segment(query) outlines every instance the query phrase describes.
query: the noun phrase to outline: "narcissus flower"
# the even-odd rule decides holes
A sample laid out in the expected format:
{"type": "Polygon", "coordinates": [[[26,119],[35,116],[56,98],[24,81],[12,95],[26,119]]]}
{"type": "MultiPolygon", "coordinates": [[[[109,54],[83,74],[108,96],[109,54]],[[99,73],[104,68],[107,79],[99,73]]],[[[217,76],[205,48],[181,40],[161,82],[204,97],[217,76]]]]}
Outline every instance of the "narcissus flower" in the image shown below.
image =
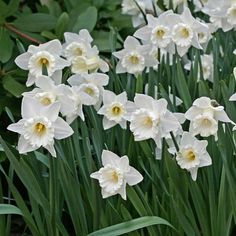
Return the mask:
{"type": "Polygon", "coordinates": [[[174,132],[178,130],[180,125],[177,119],[171,112],[167,110],[167,100],[163,99],[156,100],[149,96],[140,94],[136,94],[134,101],[134,110],[131,114],[129,118],[130,124],[130,129],[133,133],[136,141],[140,141],[152,138],[156,143],[159,148],[161,147],[161,139],[167,136],[170,132],[174,132]]]}
{"type": "Polygon", "coordinates": [[[150,49],[150,45],[141,45],[139,41],[135,38],[131,36],[128,36],[124,43],[124,49],[121,50],[117,52],[114,52],[113,55],[119,59],[119,61],[116,68],[116,72],[119,73],[123,73],[127,72],[131,74],[137,75],[142,73],[146,66],[147,67],[152,67],[156,65],[156,59],[149,54],[150,49]]]}
{"type": "Polygon", "coordinates": [[[45,148],[50,152],[52,156],[56,157],[56,152],[54,148],[54,139],[63,139],[68,137],[73,134],[73,130],[71,128],[62,118],[58,117],[58,115],[60,108],[60,103],[53,103],[52,105],[46,106],[41,105],[38,101],[28,97],[24,97],[22,102],[22,106],[21,110],[22,114],[22,119],[16,123],[8,126],[8,130],[15,132],[20,134],[18,145],[18,151],[22,154],[33,151],[41,147],[45,148]]]}
{"type": "Polygon", "coordinates": [[[173,54],[175,51],[174,45],[172,41],[171,36],[172,27],[175,15],[172,10],[163,13],[158,16],[160,17],[157,18],[149,14],[148,13],[147,18],[148,23],[147,25],[141,28],[134,33],[134,36],[140,39],[145,42],[149,42],[159,48],[166,49],[168,52],[173,54]]]}
{"type": "Polygon", "coordinates": [[[92,37],[86,29],[81,29],[83,30],[80,30],[79,34],[67,32],[64,34],[66,43],[63,45],[64,51],[63,51],[65,56],[71,63],[71,69],[72,73],[80,74],[81,73],[86,73],[91,72],[89,73],[98,72],[96,71],[100,70],[103,72],[107,72],[109,69],[108,64],[103,60],[99,57],[99,52],[96,46],[91,47],[91,42],[93,41],[92,37]]]}
{"type": "Polygon", "coordinates": [[[183,12],[180,16],[179,14],[179,19],[178,21],[174,23],[174,25],[172,33],[172,39],[176,45],[177,47],[177,51],[180,56],[182,56],[187,52],[191,45],[199,49],[203,49],[199,42],[198,36],[198,32],[203,32],[206,30],[208,30],[208,26],[205,24],[197,20],[192,16],[190,11],[189,8],[185,7],[183,12]]]}
{"type": "Polygon", "coordinates": [[[99,73],[94,73],[90,74],[84,73],[82,74],[77,74],[72,76],[68,79],[68,83],[72,86],[76,86],[78,87],[78,91],[80,95],[81,101],[84,105],[96,105],[101,102],[104,88],[103,87],[107,85],[109,81],[109,77],[105,74],[99,73]]]}
{"type": "Polygon", "coordinates": [[[38,77],[35,83],[37,87],[38,88],[34,88],[32,91],[23,93],[23,96],[30,97],[38,100],[42,105],[47,106],[58,101],[58,97],[61,93],[61,85],[56,85],[55,83],[50,77],[41,75],[43,76],[38,76],[38,77]]]}
{"type": "Polygon", "coordinates": [[[126,128],[126,120],[128,112],[128,108],[127,107],[129,102],[127,100],[127,94],[128,93],[124,92],[118,95],[116,95],[112,92],[107,90],[104,90],[103,95],[103,105],[98,112],[98,114],[104,115],[103,120],[103,126],[105,130],[110,128],[118,124],[124,129],[126,128]]]}
{"type": "Polygon", "coordinates": [[[120,194],[123,199],[126,200],[126,184],[130,185],[131,186],[135,185],[142,181],[143,179],[142,175],[135,169],[129,165],[129,160],[127,156],[118,157],[115,153],[105,150],[103,150],[102,155],[102,161],[103,167],[98,171],[91,174],[90,177],[98,180],[99,184],[102,189],[102,197],[105,198],[118,194],[120,194]]]}
{"type": "Polygon", "coordinates": [[[180,141],[179,150],[176,154],[176,160],[179,166],[183,169],[185,169],[190,172],[191,176],[194,181],[196,181],[198,168],[211,165],[213,163],[212,162],[211,158],[206,149],[208,142],[205,140],[200,141],[196,138],[192,136],[192,134],[185,132],[184,132],[180,141]]]}
{"type": "Polygon", "coordinates": [[[73,86],[71,87],[66,85],[62,85],[61,93],[58,99],[60,101],[61,105],[60,111],[62,115],[66,117],[66,121],[70,124],[79,116],[84,122],[83,104],[81,100],[80,91],[78,86],[73,86]]]}
{"type": "Polygon", "coordinates": [[[60,57],[62,52],[62,46],[59,40],[53,40],[46,43],[36,46],[30,45],[27,52],[24,53],[18,56],[15,60],[15,62],[18,66],[24,70],[29,70],[28,80],[27,81],[25,85],[30,86],[34,84],[38,76],[43,75],[43,68],[46,67],[48,76],[52,77],[52,78],[56,77],[61,76],[61,70],[65,67],[69,66],[70,64],[69,62],[64,59],[60,57]]]}
{"type": "Polygon", "coordinates": [[[190,120],[190,126],[189,131],[195,135],[199,134],[204,137],[207,137],[211,135],[215,135],[217,138],[218,125],[218,121],[227,122],[232,122],[224,110],[224,107],[219,105],[215,100],[211,100],[210,98],[206,97],[202,97],[197,99],[193,102],[193,106],[189,108],[189,109],[185,114],[186,119],[190,120]]]}

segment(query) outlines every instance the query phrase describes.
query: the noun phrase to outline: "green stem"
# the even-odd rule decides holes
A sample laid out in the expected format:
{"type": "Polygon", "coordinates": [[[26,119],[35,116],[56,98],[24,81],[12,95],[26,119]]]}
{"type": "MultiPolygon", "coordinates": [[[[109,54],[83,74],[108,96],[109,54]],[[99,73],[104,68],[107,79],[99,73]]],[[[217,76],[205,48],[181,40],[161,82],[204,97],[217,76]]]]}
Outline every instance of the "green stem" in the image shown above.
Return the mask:
{"type": "Polygon", "coordinates": [[[179,147],[174,135],[173,132],[170,132],[171,137],[172,139],[177,152],[179,152],[179,147]]]}
{"type": "Polygon", "coordinates": [[[49,185],[49,194],[50,212],[50,223],[49,227],[50,227],[49,231],[51,235],[55,236],[59,235],[58,230],[56,224],[56,206],[57,198],[56,194],[57,188],[57,170],[56,166],[57,162],[57,159],[53,158],[50,158],[50,171],[49,176],[50,180],[49,185]]]}

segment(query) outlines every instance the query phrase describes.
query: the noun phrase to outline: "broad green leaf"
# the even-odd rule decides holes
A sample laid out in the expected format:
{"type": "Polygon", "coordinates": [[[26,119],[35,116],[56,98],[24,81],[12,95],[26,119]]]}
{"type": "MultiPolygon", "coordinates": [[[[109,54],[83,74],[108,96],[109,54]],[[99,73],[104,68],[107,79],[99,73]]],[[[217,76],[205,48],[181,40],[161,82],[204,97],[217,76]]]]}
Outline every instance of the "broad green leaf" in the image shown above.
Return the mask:
{"type": "Polygon", "coordinates": [[[13,205],[7,204],[0,204],[0,215],[9,214],[15,214],[22,215],[22,213],[20,209],[13,205]]]}
{"type": "Polygon", "coordinates": [[[155,216],[145,216],[147,217],[143,217],[135,219],[122,223],[111,226],[94,232],[88,235],[89,236],[115,236],[125,234],[139,229],[153,225],[157,225],[161,224],[166,225],[172,227],[170,223],[163,219],[159,217],[155,216]]]}
{"type": "Polygon", "coordinates": [[[93,30],[97,22],[97,9],[94,7],[88,7],[87,10],[80,15],[79,16],[75,25],[74,26],[73,31],[78,32],[82,29],[87,29],[90,33],[93,30]]]}
{"type": "Polygon", "coordinates": [[[68,13],[64,12],[60,15],[60,16],[57,21],[55,30],[57,37],[61,39],[63,36],[63,34],[67,29],[69,21],[69,17],[68,13]]]}
{"type": "Polygon", "coordinates": [[[19,29],[30,32],[40,32],[44,30],[50,30],[55,28],[56,22],[56,18],[53,16],[48,14],[42,13],[34,13],[32,14],[23,14],[20,16],[13,22],[14,26],[18,28],[19,29]]]}
{"type": "Polygon", "coordinates": [[[5,28],[1,27],[0,28],[0,61],[4,63],[5,63],[11,58],[14,45],[7,30],[5,28]]]}
{"type": "Polygon", "coordinates": [[[9,76],[5,76],[3,80],[3,85],[4,89],[8,91],[10,93],[16,97],[21,97],[22,93],[28,90],[27,89],[24,85],[23,85],[14,79],[13,77],[9,76]]]}

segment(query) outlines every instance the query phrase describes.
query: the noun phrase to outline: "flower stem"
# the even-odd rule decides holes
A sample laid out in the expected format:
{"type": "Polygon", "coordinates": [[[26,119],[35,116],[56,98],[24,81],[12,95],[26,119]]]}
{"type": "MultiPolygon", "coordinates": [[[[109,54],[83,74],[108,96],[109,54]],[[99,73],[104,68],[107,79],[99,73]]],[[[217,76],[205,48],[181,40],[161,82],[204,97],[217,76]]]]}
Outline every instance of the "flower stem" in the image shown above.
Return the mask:
{"type": "Polygon", "coordinates": [[[11,31],[28,40],[32,42],[38,44],[40,44],[43,43],[38,40],[20,31],[13,26],[9,23],[4,23],[5,28],[6,28],[11,31]]]}
{"type": "Polygon", "coordinates": [[[56,224],[56,207],[57,199],[56,195],[57,189],[57,169],[56,165],[57,163],[57,159],[53,158],[51,158],[49,159],[50,163],[50,171],[49,176],[50,180],[49,185],[49,194],[50,212],[50,226],[49,224],[50,230],[50,234],[56,236],[60,234],[58,234],[58,230],[56,224]]]}
{"type": "Polygon", "coordinates": [[[173,133],[174,132],[170,132],[171,137],[172,139],[177,152],[179,152],[179,147],[175,137],[173,133]]]}

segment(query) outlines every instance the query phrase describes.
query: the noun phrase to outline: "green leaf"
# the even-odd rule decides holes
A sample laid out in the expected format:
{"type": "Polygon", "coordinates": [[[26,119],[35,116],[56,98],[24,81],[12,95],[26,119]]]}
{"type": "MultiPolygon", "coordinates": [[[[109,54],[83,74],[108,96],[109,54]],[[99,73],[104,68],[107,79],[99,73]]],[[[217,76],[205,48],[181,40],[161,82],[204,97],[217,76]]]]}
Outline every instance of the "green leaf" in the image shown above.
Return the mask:
{"type": "Polygon", "coordinates": [[[16,97],[21,97],[22,93],[28,90],[27,89],[24,85],[23,85],[14,79],[13,77],[9,76],[5,76],[3,80],[3,85],[4,89],[8,91],[10,93],[16,97]]]}
{"type": "Polygon", "coordinates": [[[111,226],[94,232],[88,235],[89,236],[115,236],[125,234],[136,230],[139,229],[153,225],[157,225],[162,224],[172,227],[167,221],[159,217],[153,216],[145,216],[147,217],[142,217],[135,219],[122,223],[111,226]]]}
{"type": "Polygon", "coordinates": [[[5,28],[1,27],[0,28],[0,61],[4,63],[5,63],[11,58],[14,45],[7,30],[5,28]]]}
{"type": "Polygon", "coordinates": [[[69,17],[68,13],[64,12],[60,15],[60,16],[57,21],[55,30],[56,34],[58,37],[59,38],[61,39],[63,36],[63,34],[67,29],[69,21],[69,17]]]}
{"type": "Polygon", "coordinates": [[[8,5],[7,8],[7,10],[5,14],[7,17],[13,15],[17,10],[19,6],[20,1],[18,0],[11,0],[8,5]]]}
{"type": "Polygon", "coordinates": [[[30,32],[41,32],[41,31],[54,29],[56,24],[56,18],[53,16],[48,14],[42,13],[36,13],[32,14],[22,15],[13,22],[14,26],[18,28],[19,29],[30,32]]]}
{"type": "Polygon", "coordinates": [[[97,9],[94,7],[88,7],[85,12],[84,12],[80,15],[79,16],[75,25],[74,26],[73,31],[77,32],[82,29],[87,29],[90,33],[93,30],[97,22],[97,9]]]}
{"type": "Polygon", "coordinates": [[[7,4],[3,2],[5,1],[0,0],[0,14],[3,18],[4,17],[7,15],[5,14],[7,10],[7,4]]]}
{"type": "Polygon", "coordinates": [[[176,86],[180,95],[182,99],[186,109],[187,109],[191,106],[192,102],[191,95],[190,97],[190,92],[188,88],[184,72],[179,59],[177,56],[177,68],[176,66],[177,72],[177,77],[175,83],[176,81],[176,86]]]}
{"type": "Polygon", "coordinates": [[[22,214],[22,213],[20,209],[13,205],[7,204],[0,204],[0,215],[11,214],[23,215],[22,214]]]}

